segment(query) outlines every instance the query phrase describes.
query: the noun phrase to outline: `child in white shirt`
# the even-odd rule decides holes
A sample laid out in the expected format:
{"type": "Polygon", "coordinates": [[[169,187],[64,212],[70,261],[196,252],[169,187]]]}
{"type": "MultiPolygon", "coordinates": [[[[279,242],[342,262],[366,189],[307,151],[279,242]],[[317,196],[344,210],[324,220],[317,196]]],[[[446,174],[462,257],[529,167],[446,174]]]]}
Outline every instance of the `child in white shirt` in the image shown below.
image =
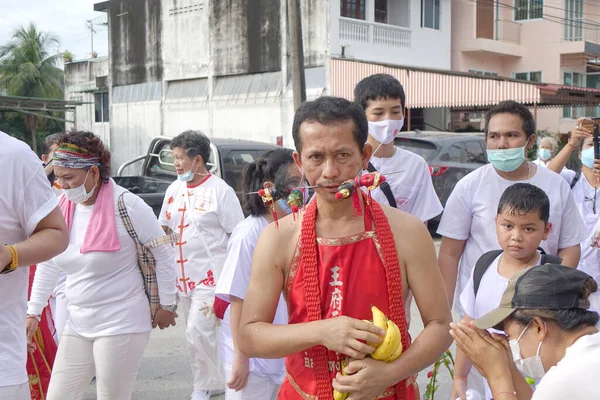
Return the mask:
{"type": "MultiPolygon", "coordinates": [[[[550,201],[545,192],[536,186],[526,183],[516,183],[505,190],[500,199],[496,219],[496,231],[501,250],[488,252],[481,256],[473,270],[470,278],[460,297],[461,304],[465,312],[464,317],[465,321],[472,321],[484,315],[498,306],[511,277],[525,268],[550,262],[559,264],[562,260],[558,257],[541,254],[538,250],[541,242],[546,239],[553,226],[549,221],[550,201]]],[[[455,370],[451,398],[466,400],[467,380],[472,364],[461,350],[457,349],[455,370]]],[[[493,397],[486,382],[484,399],[488,400],[493,397]]]]}

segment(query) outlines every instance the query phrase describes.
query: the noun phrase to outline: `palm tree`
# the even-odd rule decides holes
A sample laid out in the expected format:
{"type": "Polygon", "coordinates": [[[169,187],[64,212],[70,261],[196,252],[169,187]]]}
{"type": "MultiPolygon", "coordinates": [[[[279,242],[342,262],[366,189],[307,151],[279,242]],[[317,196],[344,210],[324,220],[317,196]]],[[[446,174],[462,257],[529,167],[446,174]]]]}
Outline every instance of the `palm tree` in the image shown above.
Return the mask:
{"type": "MultiPolygon", "coordinates": [[[[57,67],[62,56],[58,51],[59,41],[50,33],[41,31],[36,28],[35,24],[31,23],[27,26],[15,30],[9,43],[0,47],[0,89],[4,89],[7,95],[29,97],[63,99],[63,71],[57,67]]],[[[37,152],[37,144],[36,129],[43,123],[38,116],[29,113],[24,115],[26,127],[30,131],[33,151],[37,152]]]]}

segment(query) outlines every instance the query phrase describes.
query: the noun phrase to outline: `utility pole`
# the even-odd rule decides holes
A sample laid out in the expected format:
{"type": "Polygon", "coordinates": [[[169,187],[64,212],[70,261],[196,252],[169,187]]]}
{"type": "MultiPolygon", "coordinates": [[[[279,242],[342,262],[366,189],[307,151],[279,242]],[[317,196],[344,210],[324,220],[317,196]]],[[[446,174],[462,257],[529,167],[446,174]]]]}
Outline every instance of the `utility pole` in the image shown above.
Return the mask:
{"type": "Polygon", "coordinates": [[[294,110],[297,110],[301,103],[306,100],[306,90],[304,64],[302,32],[302,23],[300,7],[300,0],[287,0],[288,4],[288,21],[290,36],[291,70],[293,93],[294,110]]]}
{"type": "Polygon", "coordinates": [[[94,46],[93,42],[94,38],[94,34],[97,32],[94,29],[94,25],[91,19],[86,21],[86,26],[90,29],[91,35],[91,56],[93,59],[94,51],[94,46]]]}

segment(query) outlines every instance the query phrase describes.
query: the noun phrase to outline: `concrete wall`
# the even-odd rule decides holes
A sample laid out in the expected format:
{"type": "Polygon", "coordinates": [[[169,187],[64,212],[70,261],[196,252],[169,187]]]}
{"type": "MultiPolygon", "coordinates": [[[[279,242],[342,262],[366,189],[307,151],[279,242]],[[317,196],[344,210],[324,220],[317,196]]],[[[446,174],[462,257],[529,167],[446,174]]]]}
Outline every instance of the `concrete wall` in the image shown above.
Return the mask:
{"type": "MultiPolygon", "coordinates": [[[[421,27],[421,0],[388,0],[388,27],[394,28],[396,26],[405,28],[410,37],[408,45],[394,46],[375,44],[370,38],[368,42],[361,42],[340,37],[340,0],[330,0],[331,30],[330,50],[332,55],[340,56],[342,52],[342,46],[346,46],[344,52],[346,57],[360,60],[400,65],[440,69],[451,69],[451,8],[458,2],[452,1],[440,1],[440,30],[421,27]]],[[[374,24],[374,0],[366,0],[367,14],[365,23],[375,26],[386,26],[382,24],[374,24]]]]}
{"type": "Polygon", "coordinates": [[[66,100],[82,101],[91,104],[86,104],[76,107],[75,112],[66,113],[66,119],[75,123],[66,123],[66,129],[70,131],[74,129],[93,132],[99,136],[106,145],[110,147],[110,123],[106,122],[95,122],[95,118],[94,93],[100,91],[108,91],[108,87],[98,87],[97,84],[101,82],[106,82],[109,70],[109,63],[107,57],[93,59],[82,60],[66,63],[64,67],[65,73],[65,82],[64,95],[66,100]],[[96,78],[101,78],[97,83],[96,78]]]}
{"type": "Polygon", "coordinates": [[[112,81],[113,85],[118,86],[158,81],[163,79],[162,44],[161,40],[162,30],[162,13],[161,0],[111,0],[108,10],[110,54],[112,81]]]}
{"type": "Polygon", "coordinates": [[[145,102],[138,103],[113,104],[111,110],[111,149],[113,157],[111,164],[113,168],[113,172],[116,173],[118,167],[125,162],[141,154],[145,154],[152,139],[153,138],[162,134],[162,123],[161,102],[145,102]]]}

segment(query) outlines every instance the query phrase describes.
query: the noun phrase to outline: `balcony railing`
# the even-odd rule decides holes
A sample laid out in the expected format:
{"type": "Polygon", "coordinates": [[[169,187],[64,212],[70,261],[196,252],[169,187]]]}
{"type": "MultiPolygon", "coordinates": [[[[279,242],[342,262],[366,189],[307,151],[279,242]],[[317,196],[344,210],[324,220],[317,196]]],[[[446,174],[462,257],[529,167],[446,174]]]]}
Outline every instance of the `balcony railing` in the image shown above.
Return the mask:
{"type": "Polygon", "coordinates": [[[497,40],[516,44],[520,44],[521,34],[521,23],[516,22],[508,20],[496,20],[497,28],[495,38],[497,40]]]}
{"type": "Polygon", "coordinates": [[[411,37],[411,33],[410,29],[400,27],[392,25],[376,23],[372,23],[350,18],[340,17],[340,30],[339,35],[340,39],[344,41],[382,45],[391,47],[410,48],[411,37]]]}

